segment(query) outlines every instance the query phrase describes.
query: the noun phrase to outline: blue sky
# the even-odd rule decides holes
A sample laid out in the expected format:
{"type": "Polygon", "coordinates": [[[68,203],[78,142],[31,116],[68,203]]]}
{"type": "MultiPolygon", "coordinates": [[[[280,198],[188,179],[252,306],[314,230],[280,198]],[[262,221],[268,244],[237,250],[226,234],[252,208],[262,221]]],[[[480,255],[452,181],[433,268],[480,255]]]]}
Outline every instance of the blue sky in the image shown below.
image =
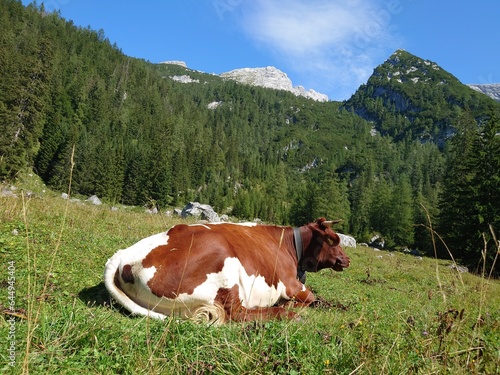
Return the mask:
{"type": "MultiPolygon", "coordinates": [[[[366,81],[376,66],[382,63],[397,49],[401,48],[422,58],[433,61],[465,83],[500,83],[500,35],[498,28],[500,13],[500,1],[496,0],[341,0],[144,0],[46,0],[46,9],[60,11],[62,17],[80,26],[96,30],[103,29],[107,38],[126,54],[156,63],[168,60],[181,60],[186,62],[189,68],[216,74],[239,68],[274,66],[286,73],[293,83],[328,95],[331,100],[347,100],[360,85],[366,81]]],[[[23,5],[32,2],[23,0],[23,5]]]]}

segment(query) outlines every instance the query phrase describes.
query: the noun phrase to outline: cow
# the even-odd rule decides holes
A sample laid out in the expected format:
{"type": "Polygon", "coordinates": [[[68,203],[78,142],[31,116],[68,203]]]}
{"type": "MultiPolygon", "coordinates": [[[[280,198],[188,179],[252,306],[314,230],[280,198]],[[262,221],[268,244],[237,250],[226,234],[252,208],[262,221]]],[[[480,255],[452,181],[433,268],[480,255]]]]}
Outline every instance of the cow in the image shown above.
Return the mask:
{"type": "Polygon", "coordinates": [[[309,306],[315,299],[314,295],[299,279],[307,271],[315,272],[328,267],[339,272],[350,266],[350,260],[341,248],[339,236],[330,227],[337,222],[320,219],[300,227],[279,226],[250,223],[178,224],[168,230],[141,240],[127,249],[117,251],[106,263],[104,274],[105,285],[111,297],[133,315],[141,315],[162,320],[169,316],[208,322],[212,324],[221,324],[227,321],[242,321],[299,318],[289,307],[309,306]]]}

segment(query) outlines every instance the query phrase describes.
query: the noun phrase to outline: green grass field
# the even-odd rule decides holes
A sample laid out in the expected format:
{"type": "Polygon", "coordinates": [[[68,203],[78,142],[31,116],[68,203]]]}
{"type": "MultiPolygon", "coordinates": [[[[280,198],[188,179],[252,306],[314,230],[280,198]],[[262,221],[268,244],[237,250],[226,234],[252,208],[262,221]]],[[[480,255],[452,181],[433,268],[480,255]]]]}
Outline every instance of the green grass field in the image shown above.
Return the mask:
{"type": "Polygon", "coordinates": [[[500,374],[500,281],[484,278],[450,269],[451,261],[415,257],[407,254],[378,251],[366,247],[348,248],[347,252],[351,258],[351,267],[340,274],[326,269],[316,274],[309,273],[307,283],[319,298],[315,307],[299,310],[301,321],[277,321],[228,324],[220,327],[210,326],[172,319],[162,322],[140,317],[130,317],[117,306],[112,306],[101,279],[105,262],[118,249],[127,247],[143,237],[165,230],[180,220],[161,215],[148,215],[143,209],[122,207],[113,212],[108,205],[97,206],[64,200],[47,190],[34,178],[27,177],[20,185],[34,192],[35,196],[27,199],[18,188],[16,197],[0,197],[0,302],[4,312],[0,320],[0,371],[4,374],[32,373],[37,374],[232,374],[500,374]]]}

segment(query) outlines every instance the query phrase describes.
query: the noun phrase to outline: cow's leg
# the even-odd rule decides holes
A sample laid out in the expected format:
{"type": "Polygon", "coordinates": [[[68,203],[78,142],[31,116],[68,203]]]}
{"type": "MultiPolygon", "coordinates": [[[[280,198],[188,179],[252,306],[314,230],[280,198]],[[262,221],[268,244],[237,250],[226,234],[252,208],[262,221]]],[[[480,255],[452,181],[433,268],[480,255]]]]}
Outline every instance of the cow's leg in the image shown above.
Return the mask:
{"type": "Polygon", "coordinates": [[[236,285],[229,289],[223,288],[218,291],[215,301],[223,306],[226,313],[226,317],[230,320],[239,322],[246,321],[260,320],[281,319],[291,319],[295,317],[296,313],[287,309],[282,306],[265,307],[259,308],[248,309],[242,306],[239,297],[238,286],[236,285]]]}
{"type": "Polygon", "coordinates": [[[316,300],[316,299],[313,293],[307,288],[304,289],[306,290],[302,290],[293,296],[293,299],[295,307],[304,307],[308,306],[313,302],[316,300]]]}

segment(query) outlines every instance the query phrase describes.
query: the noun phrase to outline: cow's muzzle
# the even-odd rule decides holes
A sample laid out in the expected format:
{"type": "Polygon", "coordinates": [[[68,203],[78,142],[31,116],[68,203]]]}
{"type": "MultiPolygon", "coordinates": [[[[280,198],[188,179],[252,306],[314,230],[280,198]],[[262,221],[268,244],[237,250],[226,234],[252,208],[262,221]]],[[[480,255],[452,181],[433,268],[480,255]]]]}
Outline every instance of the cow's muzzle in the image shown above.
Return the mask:
{"type": "Polygon", "coordinates": [[[344,268],[348,268],[350,265],[350,260],[348,257],[344,257],[338,259],[332,268],[336,271],[343,271],[344,268]]]}

